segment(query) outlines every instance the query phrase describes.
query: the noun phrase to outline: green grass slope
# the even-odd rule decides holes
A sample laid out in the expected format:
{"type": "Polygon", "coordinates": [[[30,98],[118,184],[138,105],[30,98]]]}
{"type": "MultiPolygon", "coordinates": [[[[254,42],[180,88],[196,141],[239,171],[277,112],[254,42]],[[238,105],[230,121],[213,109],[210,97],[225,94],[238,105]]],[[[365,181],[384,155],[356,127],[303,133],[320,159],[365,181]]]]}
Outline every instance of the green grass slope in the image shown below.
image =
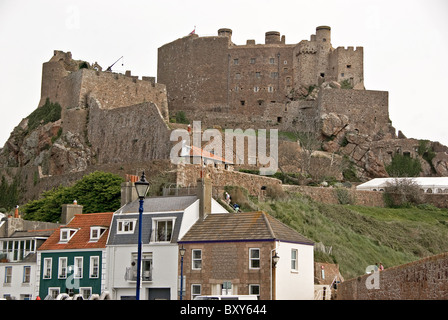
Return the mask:
{"type": "Polygon", "coordinates": [[[350,205],[332,205],[315,202],[299,194],[294,194],[286,198],[261,202],[254,200],[247,209],[254,209],[263,210],[317,243],[321,242],[328,247],[332,247],[331,254],[315,251],[315,261],[339,263],[341,273],[346,280],[364,274],[367,267],[381,261],[386,268],[414,261],[432,255],[448,251],[448,210],[439,209],[431,206],[423,206],[407,208],[386,208],[366,207],[350,205]]]}

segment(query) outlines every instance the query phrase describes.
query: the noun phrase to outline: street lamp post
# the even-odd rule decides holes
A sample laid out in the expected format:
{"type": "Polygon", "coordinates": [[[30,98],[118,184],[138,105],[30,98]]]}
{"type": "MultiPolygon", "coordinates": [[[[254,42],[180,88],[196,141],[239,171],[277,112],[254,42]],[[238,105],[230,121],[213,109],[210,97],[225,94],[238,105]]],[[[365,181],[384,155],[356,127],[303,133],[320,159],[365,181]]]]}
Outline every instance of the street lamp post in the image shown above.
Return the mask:
{"type": "Polygon", "coordinates": [[[181,269],[180,286],[180,300],[182,300],[183,294],[183,259],[186,252],[186,249],[182,246],[179,250],[179,251],[181,258],[181,269]]]}
{"type": "Polygon", "coordinates": [[[143,172],[140,181],[134,182],[135,186],[139,200],[140,205],[139,208],[139,219],[138,242],[138,258],[137,267],[136,296],[136,300],[140,300],[140,293],[141,271],[141,262],[142,240],[142,219],[144,199],[148,191],[149,187],[149,182],[146,180],[144,170],[143,172]]]}

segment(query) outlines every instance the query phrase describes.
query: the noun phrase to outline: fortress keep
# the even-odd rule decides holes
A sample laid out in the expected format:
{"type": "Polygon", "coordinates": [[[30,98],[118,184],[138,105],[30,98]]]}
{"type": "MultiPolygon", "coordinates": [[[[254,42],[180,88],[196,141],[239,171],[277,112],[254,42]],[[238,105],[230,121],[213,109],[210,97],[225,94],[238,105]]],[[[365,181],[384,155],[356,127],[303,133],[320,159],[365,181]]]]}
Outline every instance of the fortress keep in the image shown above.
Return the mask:
{"type": "Polygon", "coordinates": [[[287,131],[305,131],[316,130],[313,126],[325,114],[336,112],[347,116],[354,129],[362,133],[374,136],[379,134],[383,137],[394,131],[390,126],[388,111],[388,92],[366,91],[364,87],[363,54],[363,47],[333,48],[331,44],[331,28],[327,26],[319,26],[309,40],[303,40],[296,44],[286,44],[285,37],[274,31],[265,32],[265,44],[256,44],[254,40],[247,40],[246,45],[237,45],[232,42],[232,29],[219,29],[216,36],[200,37],[194,34],[178,39],[159,48],[158,53],[158,81],[166,85],[170,113],[174,114],[179,111],[185,111],[191,119],[200,120],[207,125],[218,124],[224,127],[272,127],[287,131]],[[342,85],[355,90],[318,90],[318,88],[340,88],[342,85]]]}

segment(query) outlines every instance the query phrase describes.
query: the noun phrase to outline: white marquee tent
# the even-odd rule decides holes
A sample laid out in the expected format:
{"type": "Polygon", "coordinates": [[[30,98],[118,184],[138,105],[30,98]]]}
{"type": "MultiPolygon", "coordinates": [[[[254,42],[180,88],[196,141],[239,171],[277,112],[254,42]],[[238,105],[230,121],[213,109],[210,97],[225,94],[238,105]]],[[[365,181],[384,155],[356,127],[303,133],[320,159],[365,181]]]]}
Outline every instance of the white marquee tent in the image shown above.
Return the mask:
{"type": "Polygon", "coordinates": [[[444,193],[448,194],[448,177],[413,177],[409,178],[376,178],[364,183],[357,186],[356,188],[357,190],[376,191],[384,191],[388,184],[393,184],[397,180],[407,179],[411,179],[415,183],[419,185],[422,190],[426,193],[444,193]]]}

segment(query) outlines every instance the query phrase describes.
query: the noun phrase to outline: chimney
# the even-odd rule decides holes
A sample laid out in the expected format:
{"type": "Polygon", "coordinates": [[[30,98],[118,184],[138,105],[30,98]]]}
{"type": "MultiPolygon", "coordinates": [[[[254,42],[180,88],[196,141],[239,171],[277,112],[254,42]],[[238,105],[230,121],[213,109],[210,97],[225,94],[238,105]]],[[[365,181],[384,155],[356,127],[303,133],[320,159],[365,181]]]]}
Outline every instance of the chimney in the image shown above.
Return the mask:
{"type": "Polygon", "coordinates": [[[198,196],[200,200],[199,219],[200,221],[205,219],[208,214],[211,214],[211,210],[212,200],[211,202],[212,194],[212,185],[210,177],[208,175],[202,179],[198,179],[197,184],[198,196]]]}
{"type": "Polygon", "coordinates": [[[74,217],[75,214],[82,214],[83,209],[83,205],[77,205],[75,200],[73,204],[66,204],[62,205],[61,224],[64,225],[68,224],[74,217]]]}
{"type": "Polygon", "coordinates": [[[14,218],[19,218],[19,209],[17,208],[19,208],[18,204],[15,208],[14,218]]]}
{"type": "Polygon", "coordinates": [[[135,187],[133,183],[139,180],[139,177],[135,175],[126,175],[126,181],[121,184],[121,206],[122,206],[139,198],[138,197],[135,187]]]}

